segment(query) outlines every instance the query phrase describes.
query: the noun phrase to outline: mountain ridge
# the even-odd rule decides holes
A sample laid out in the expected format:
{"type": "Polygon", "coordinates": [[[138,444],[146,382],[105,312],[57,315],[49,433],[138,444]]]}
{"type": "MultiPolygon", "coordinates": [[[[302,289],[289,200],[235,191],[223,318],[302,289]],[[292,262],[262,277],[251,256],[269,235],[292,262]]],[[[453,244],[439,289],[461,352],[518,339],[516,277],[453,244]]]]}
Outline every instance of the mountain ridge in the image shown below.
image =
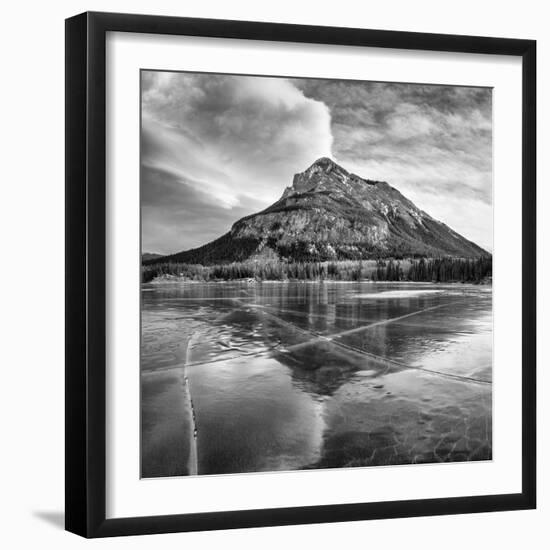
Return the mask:
{"type": "Polygon", "coordinates": [[[363,178],[348,171],[328,157],[321,157],[304,171],[294,175],[292,185],[285,188],[280,198],[262,211],[244,217],[236,221],[228,232],[213,241],[196,248],[144,262],[148,265],[161,262],[178,262],[208,265],[266,258],[284,261],[321,261],[399,257],[442,257],[446,256],[470,258],[491,257],[488,252],[423,211],[387,182],[363,178]]]}

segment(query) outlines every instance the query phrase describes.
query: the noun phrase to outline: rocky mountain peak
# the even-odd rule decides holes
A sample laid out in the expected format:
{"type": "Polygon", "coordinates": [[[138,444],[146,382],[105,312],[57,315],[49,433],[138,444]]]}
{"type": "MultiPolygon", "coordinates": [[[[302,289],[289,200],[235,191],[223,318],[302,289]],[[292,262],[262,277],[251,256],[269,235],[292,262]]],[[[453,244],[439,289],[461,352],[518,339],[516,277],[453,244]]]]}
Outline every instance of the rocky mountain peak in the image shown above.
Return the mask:
{"type": "Polygon", "coordinates": [[[319,184],[327,183],[327,180],[343,180],[349,177],[349,173],[330,158],[326,157],[322,157],[317,160],[308,168],[303,172],[294,175],[292,187],[296,192],[301,193],[313,191],[319,184]]]}
{"type": "Polygon", "coordinates": [[[339,165],[329,157],[321,157],[314,162],[306,171],[311,170],[325,171],[325,172],[329,173],[334,170],[342,172],[347,173],[345,169],[339,165]]]}
{"type": "Polygon", "coordinates": [[[368,185],[372,186],[382,182],[362,178],[353,173],[349,172],[330,158],[326,157],[321,157],[303,172],[294,175],[292,186],[285,189],[284,197],[297,193],[309,193],[317,191],[348,191],[368,185]]]}

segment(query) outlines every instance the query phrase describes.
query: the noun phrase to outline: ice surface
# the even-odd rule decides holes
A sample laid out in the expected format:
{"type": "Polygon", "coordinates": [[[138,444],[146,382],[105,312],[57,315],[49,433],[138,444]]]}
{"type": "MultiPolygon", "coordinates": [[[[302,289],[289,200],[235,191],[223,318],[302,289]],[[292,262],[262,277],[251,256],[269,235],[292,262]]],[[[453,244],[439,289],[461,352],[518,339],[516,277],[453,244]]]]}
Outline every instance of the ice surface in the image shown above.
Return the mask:
{"type": "Polygon", "coordinates": [[[379,283],[193,284],[146,285],[142,297],[142,476],[189,475],[194,461],[199,475],[332,467],[345,467],[491,459],[492,453],[491,411],[492,389],[492,296],[489,288],[464,285],[406,285],[379,283]]]}
{"type": "Polygon", "coordinates": [[[354,297],[364,299],[366,298],[371,299],[394,299],[407,298],[440,293],[445,291],[437,289],[420,289],[410,290],[401,290],[385,291],[374,293],[360,294],[356,294],[354,297]]]}

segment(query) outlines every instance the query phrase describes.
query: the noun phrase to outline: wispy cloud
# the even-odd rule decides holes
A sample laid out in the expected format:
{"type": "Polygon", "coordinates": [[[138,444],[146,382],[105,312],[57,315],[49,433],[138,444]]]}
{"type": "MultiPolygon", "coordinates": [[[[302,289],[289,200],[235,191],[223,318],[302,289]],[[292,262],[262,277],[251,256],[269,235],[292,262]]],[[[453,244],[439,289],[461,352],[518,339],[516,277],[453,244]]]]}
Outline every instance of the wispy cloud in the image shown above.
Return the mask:
{"type": "Polygon", "coordinates": [[[295,79],[293,83],[309,97],[325,103],[331,111],[331,126],[334,138],[333,155],[347,168],[363,176],[387,181],[401,191],[419,206],[463,235],[487,249],[492,250],[492,94],[490,89],[406,84],[295,79]]]}
{"type": "Polygon", "coordinates": [[[229,208],[219,201],[207,190],[202,190],[199,182],[182,178],[157,168],[143,167],[142,175],[142,250],[166,254],[195,247],[215,239],[227,231],[236,220],[263,207],[262,202],[235,195],[235,205],[229,208]]]}

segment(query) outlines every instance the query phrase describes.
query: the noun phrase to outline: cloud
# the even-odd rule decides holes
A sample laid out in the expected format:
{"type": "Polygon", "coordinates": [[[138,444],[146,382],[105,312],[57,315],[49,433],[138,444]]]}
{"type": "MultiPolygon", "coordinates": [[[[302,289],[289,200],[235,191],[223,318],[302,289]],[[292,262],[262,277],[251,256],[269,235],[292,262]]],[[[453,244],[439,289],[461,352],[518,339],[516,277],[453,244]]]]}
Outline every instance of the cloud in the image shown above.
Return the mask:
{"type": "Polygon", "coordinates": [[[386,180],[434,217],[443,221],[457,231],[485,248],[492,249],[492,94],[490,89],[448,86],[296,79],[293,83],[309,97],[325,103],[331,111],[331,125],[334,138],[333,154],[346,168],[368,178],[386,180]]]}
{"type": "Polygon", "coordinates": [[[182,179],[169,172],[153,168],[143,167],[141,175],[142,230],[142,250],[165,254],[193,248],[215,239],[228,231],[236,220],[263,207],[262,203],[242,197],[236,197],[236,206],[228,208],[213,200],[211,195],[201,190],[197,182],[182,179]]]}
{"type": "MultiPolygon", "coordinates": [[[[332,142],[329,110],[324,103],[306,97],[294,86],[284,79],[159,72],[142,72],[142,166],[170,176],[172,180],[210,198],[218,209],[235,210],[234,218],[242,205],[259,197],[262,207],[277,199],[296,173],[320,156],[330,155],[332,142]]],[[[207,239],[196,227],[195,245],[203,244],[207,239]]],[[[169,247],[179,251],[184,247],[181,242],[171,238],[169,247]]],[[[162,192],[159,178],[144,183],[162,192]]],[[[218,219],[204,219],[205,225],[217,226],[218,219]]]]}

